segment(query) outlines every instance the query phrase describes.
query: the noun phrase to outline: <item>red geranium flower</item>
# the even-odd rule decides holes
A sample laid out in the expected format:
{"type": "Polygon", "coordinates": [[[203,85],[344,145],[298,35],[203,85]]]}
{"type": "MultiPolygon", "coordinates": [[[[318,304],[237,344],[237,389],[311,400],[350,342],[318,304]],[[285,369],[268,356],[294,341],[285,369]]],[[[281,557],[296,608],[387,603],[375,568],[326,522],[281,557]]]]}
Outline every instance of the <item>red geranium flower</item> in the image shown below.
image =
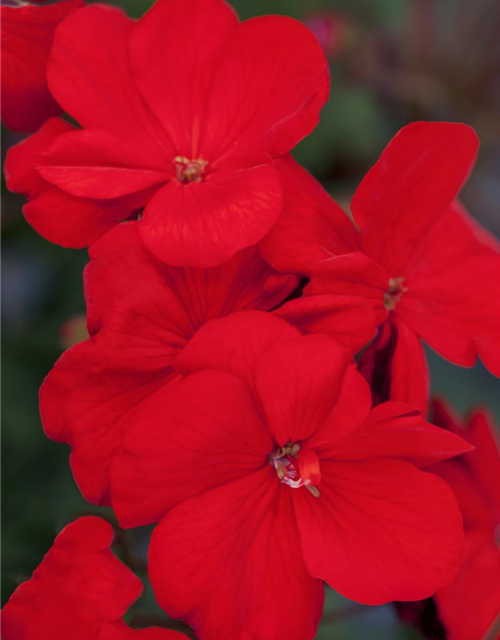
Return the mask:
{"type": "MultiPolygon", "coordinates": [[[[145,248],[138,235],[137,224],[133,222],[117,226],[90,249],[91,260],[84,275],[88,327],[91,337],[63,354],[43,384],[40,395],[40,409],[45,432],[50,438],[68,443],[72,446],[71,465],[76,481],[87,500],[96,503],[109,503],[109,465],[120,445],[132,413],[143,400],[177,377],[172,363],[201,325],[210,319],[249,309],[270,310],[280,304],[296,286],[298,281],[295,276],[278,274],[261,258],[257,247],[244,249],[222,266],[205,269],[171,267],[155,259],[145,248]]],[[[362,299],[343,298],[334,314],[333,303],[324,301],[330,329],[349,348],[357,350],[374,336],[374,321],[362,299]]],[[[291,301],[277,311],[305,330],[317,327],[320,311],[316,299],[291,301]]]]}
{"type": "MultiPolygon", "coordinates": [[[[477,353],[492,372],[500,376],[500,250],[498,245],[454,200],[471,169],[479,143],[472,129],[462,124],[418,122],[404,127],[390,143],[359,186],[352,202],[352,213],[360,231],[345,232],[346,216],[342,221],[340,208],[325,194],[318,199],[319,185],[311,178],[302,180],[299,188],[284,188],[288,198],[281,218],[261,244],[264,256],[274,267],[310,275],[311,282],[305,290],[305,295],[326,294],[364,296],[373,306],[382,325],[379,336],[363,356],[359,367],[373,383],[376,398],[404,400],[424,411],[427,405],[428,379],[425,358],[419,338],[423,339],[442,356],[461,366],[473,366],[477,353]]],[[[287,169],[289,184],[298,183],[297,168],[290,164],[287,169]]]]}
{"type": "Polygon", "coordinates": [[[329,91],[327,61],[314,35],[303,25],[288,17],[271,16],[252,19],[240,24],[231,8],[222,0],[159,0],[142,19],[134,23],[118,9],[103,5],[86,7],[63,22],[56,33],[48,69],[49,87],[59,103],[83,128],[75,131],[64,125],[44,132],[43,153],[33,157],[28,142],[12,153],[7,165],[9,188],[25,193],[31,201],[30,223],[49,240],[69,247],[84,247],[113,225],[144,207],[139,232],[150,250],[162,260],[180,266],[214,266],[261,239],[279,217],[283,204],[281,178],[273,159],[286,153],[314,128],[329,91]],[[19,174],[27,164],[35,168],[45,183],[41,192],[40,180],[19,181],[19,174]],[[61,205],[60,191],[73,202],[71,211],[61,205]]]}
{"type": "Polygon", "coordinates": [[[84,276],[88,329],[91,337],[64,353],[44,382],[40,394],[40,409],[45,432],[50,438],[72,444],[71,465],[77,482],[86,499],[95,503],[109,503],[109,463],[119,447],[131,413],[143,400],[176,377],[172,362],[201,325],[208,319],[220,317],[237,310],[254,309],[268,310],[282,302],[297,284],[297,277],[277,273],[263,261],[256,247],[244,249],[224,265],[206,270],[172,267],[159,261],[147,252],[138,236],[136,222],[117,226],[92,247],[84,276]]]}
{"type": "Polygon", "coordinates": [[[33,131],[49,118],[60,114],[62,110],[50,93],[47,85],[46,68],[55,29],[59,23],[67,14],[84,5],[83,0],[69,0],[45,6],[34,6],[27,4],[14,7],[2,6],[0,11],[2,28],[1,41],[1,116],[4,123],[11,129],[23,131],[33,131]]]}
{"type": "Polygon", "coordinates": [[[485,411],[476,411],[470,416],[467,427],[445,406],[437,401],[433,403],[433,420],[435,424],[463,437],[474,446],[475,450],[453,461],[442,462],[432,469],[448,482],[455,494],[463,515],[466,540],[466,551],[465,562],[457,581],[438,592],[435,597],[440,618],[445,626],[449,640],[481,640],[495,620],[500,624],[500,442],[491,418],[485,411]]]}
{"type": "Polygon", "coordinates": [[[243,312],[205,324],[176,361],[176,369],[186,377],[142,402],[111,469],[112,502],[122,524],[127,527],[157,522],[150,548],[150,577],[159,603],[170,615],[188,620],[202,640],[311,640],[322,612],[323,579],[345,596],[370,604],[425,597],[454,578],[463,555],[463,536],[460,512],[449,486],[436,476],[418,468],[471,449],[459,438],[425,422],[414,409],[401,403],[385,403],[372,411],[369,386],[350,363],[351,355],[326,335],[303,336],[283,320],[262,312],[243,312]]]}
{"type": "Polygon", "coordinates": [[[2,611],[1,626],[3,640],[117,640],[187,640],[183,634],[161,628],[131,629],[121,620],[128,608],[139,596],[142,590],[141,581],[115,557],[109,547],[113,538],[113,531],[110,524],[98,517],[82,517],[65,527],[55,540],[54,544],[29,580],[18,587],[2,611]]]}

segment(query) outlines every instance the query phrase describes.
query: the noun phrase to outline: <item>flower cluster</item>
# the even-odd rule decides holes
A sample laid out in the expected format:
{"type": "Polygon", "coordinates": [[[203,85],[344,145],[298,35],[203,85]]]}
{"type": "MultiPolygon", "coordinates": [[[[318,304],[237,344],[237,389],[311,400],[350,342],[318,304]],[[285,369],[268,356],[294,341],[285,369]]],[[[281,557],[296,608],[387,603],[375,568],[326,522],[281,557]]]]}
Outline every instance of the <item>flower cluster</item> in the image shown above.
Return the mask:
{"type": "MultiPolygon", "coordinates": [[[[148,572],[157,600],[168,616],[185,620],[201,640],[313,640],[322,613],[324,582],[349,599],[370,605],[433,598],[451,640],[480,640],[499,614],[500,458],[483,413],[476,415],[468,432],[438,403],[428,423],[429,378],[422,340],[455,365],[472,366],[478,356],[493,374],[500,376],[500,245],[465,212],[457,197],[474,164],[479,140],[466,124],[416,122],[404,127],[391,141],[355,192],[349,217],[289,152],[314,129],[329,92],[328,64],[316,37],[301,22],[273,15],[241,22],[224,0],[160,0],[137,22],[112,6],[68,0],[50,5],[3,8],[2,116],[8,127],[35,132],[9,151],[4,169],[9,189],[26,196],[25,218],[45,239],[69,248],[90,247],[84,280],[89,338],[64,352],[41,386],[40,409],[45,435],[71,446],[70,464],[77,485],[90,504],[112,506],[122,528],[153,524],[148,572]],[[478,612],[466,621],[465,599],[478,612]]],[[[140,582],[111,553],[112,528],[99,518],[81,518],[64,529],[31,579],[19,587],[3,610],[2,627],[4,640],[53,638],[174,640],[185,636],[166,629],[131,630],[121,618],[140,592],[140,582]]]]}

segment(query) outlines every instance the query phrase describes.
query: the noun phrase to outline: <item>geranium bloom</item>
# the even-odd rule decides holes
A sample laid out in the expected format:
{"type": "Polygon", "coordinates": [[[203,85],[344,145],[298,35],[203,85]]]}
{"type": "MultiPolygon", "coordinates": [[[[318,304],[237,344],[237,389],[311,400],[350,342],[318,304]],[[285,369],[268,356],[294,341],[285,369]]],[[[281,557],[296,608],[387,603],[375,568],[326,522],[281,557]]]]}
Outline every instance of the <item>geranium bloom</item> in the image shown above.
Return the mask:
{"type": "MultiPolygon", "coordinates": [[[[247,309],[270,310],[280,304],[298,284],[296,276],[278,274],[261,258],[257,247],[244,249],[222,266],[205,269],[171,267],[154,258],[145,248],[138,235],[137,223],[129,222],[118,226],[91,247],[91,259],[84,276],[88,327],[91,337],[63,354],[41,388],[40,407],[44,430],[50,438],[68,443],[72,446],[71,465],[76,481],[87,500],[97,503],[109,503],[109,464],[118,449],[132,413],[143,400],[176,378],[173,361],[195,333],[207,320],[247,309]]],[[[372,338],[375,331],[374,321],[362,299],[343,298],[334,312],[333,303],[322,299],[330,330],[347,347],[355,351],[372,338]]],[[[277,311],[305,330],[322,328],[316,324],[322,313],[315,299],[290,301],[277,311]]]]}
{"type": "Polygon", "coordinates": [[[1,612],[2,640],[127,640],[187,640],[185,635],[167,629],[151,628],[134,630],[128,627],[122,619],[128,608],[141,595],[142,583],[132,572],[115,557],[109,547],[113,538],[113,531],[110,524],[98,517],[82,517],[68,525],[55,539],[54,544],[29,580],[18,587],[1,612]]]}
{"type": "Polygon", "coordinates": [[[496,619],[500,624],[500,500],[500,448],[496,431],[489,415],[483,411],[477,411],[470,416],[467,427],[447,408],[439,402],[433,402],[433,422],[455,434],[459,435],[475,446],[475,450],[455,460],[440,463],[432,469],[448,482],[455,494],[463,515],[466,540],[466,551],[465,562],[458,578],[454,583],[438,592],[435,597],[439,615],[446,629],[449,640],[482,640],[496,619]]]}
{"type": "Polygon", "coordinates": [[[4,123],[11,129],[23,131],[34,131],[47,119],[60,114],[61,108],[51,95],[47,86],[46,68],[55,28],[67,14],[84,5],[83,0],[69,0],[45,6],[24,4],[17,6],[2,6],[0,11],[2,28],[1,41],[1,116],[4,123]]]}
{"type": "Polygon", "coordinates": [[[66,19],[56,32],[48,69],[49,86],[56,99],[83,128],[78,130],[56,125],[40,134],[45,140],[28,142],[13,153],[7,165],[9,188],[25,193],[31,201],[30,222],[45,238],[68,247],[84,247],[114,224],[143,208],[139,234],[150,250],[162,260],[178,266],[214,266],[261,239],[279,217],[283,206],[282,179],[273,159],[286,153],[316,127],[320,110],[329,95],[329,78],[326,59],[315,36],[303,25],[291,18],[275,16],[256,18],[240,24],[232,9],[222,0],[159,0],[143,18],[135,23],[113,6],[88,6],[66,19]],[[42,198],[39,180],[19,181],[19,174],[29,164],[46,183],[42,198]],[[60,205],[60,191],[72,202],[71,209],[60,205]],[[29,145],[38,147],[34,157],[29,145]]]}
{"type": "Polygon", "coordinates": [[[442,356],[461,366],[473,366],[477,353],[493,373],[500,376],[500,248],[487,232],[471,219],[455,199],[473,164],[478,144],[474,130],[460,124],[419,122],[404,127],[390,143],[359,186],[352,201],[352,213],[361,233],[345,231],[346,215],[340,228],[341,210],[324,192],[322,199],[318,198],[319,185],[311,178],[306,179],[291,162],[288,167],[288,183],[297,187],[284,190],[288,197],[281,219],[261,243],[264,256],[275,268],[301,272],[311,277],[305,295],[328,294],[364,296],[373,306],[381,326],[379,336],[364,354],[360,364],[361,370],[372,383],[375,398],[380,402],[388,398],[406,401],[424,411],[427,405],[428,377],[425,358],[419,338],[423,339],[442,356]]]}
{"type": "Polygon", "coordinates": [[[149,559],[150,577],[159,603],[170,615],[188,620],[201,640],[308,640],[313,638],[323,605],[323,579],[345,596],[368,604],[425,597],[454,578],[463,554],[463,536],[460,512],[449,486],[436,476],[418,468],[469,449],[459,437],[426,423],[415,410],[401,403],[385,403],[372,410],[369,386],[351,364],[351,355],[326,335],[302,335],[283,320],[261,312],[243,312],[204,324],[176,361],[176,369],[186,377],[142,402],[111,469],[112,503],[123,526],[134,526],[161,521],[153,533],[149,559]]]}

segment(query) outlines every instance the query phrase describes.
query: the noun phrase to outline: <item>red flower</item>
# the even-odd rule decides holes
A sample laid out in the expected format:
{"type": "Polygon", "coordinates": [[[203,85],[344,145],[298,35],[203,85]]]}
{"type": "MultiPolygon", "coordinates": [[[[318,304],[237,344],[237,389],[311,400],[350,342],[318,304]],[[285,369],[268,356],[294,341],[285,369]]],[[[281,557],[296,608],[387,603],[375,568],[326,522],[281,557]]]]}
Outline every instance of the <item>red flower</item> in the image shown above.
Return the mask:
{"type": "Polygon", "coordinates": [[[500,444],[490,416],[483,411],[474,412],[469,419],[467,428],[448,408],[436,401],[433,405],[433,417],[435,424],[459,435],[475,446],[475,450],[454,461],[442,462],[432,469],[448,482],[455,494],[462,512],[466,537],[466,551],[465,562],[457,581],[437,593],[435,597],[440,618],[445,626],[449,640],[481,640],[500,613],[500,444]]]}
{"type": "MultiPolygon", "coordinates": [[[[284,189],[287,197],[283,216],[261,244],[265,258],[276,268],[302,272],[312,278],[305,295],[322,294],[364,296],[372,305],[382,326],[379,336],[365,353],[360,368],[374,384],[376,398],[404,400],[424,411],[427,405],[428,377],[420,337],[444,357],[461,366],[473,366],[477,353],[493,373],[500,375],[500,251],[497,243],[471,219],[455,199],[470,170],[476,154],[477,139],[472,129],[460,124],[419,122],[408,125],[390,142],[379,160],[360,184],[352,202],[352,213],[361,233],[344,230],[348,221],[339,208],[325,193],[318,197],[319,185],[311,178],[302,180],[299,187],[284,189]]],[[[281,172],[287,174],[289,183],[298,183],[297,168],[290,164],[281,172]]]]}
{"type": "Polygon", "coordinates": [[[91,260],[86,268],[84,278],[88,311],[87,320],[90,338],[67,351],[58,361],[40,389],[41,415],[46,434],[53,439],[70,443],[72,447],[71,464],[75,478],[86,499],[96,503],[109,503],[108,466],[119,447],[131,413],[144,399],[176,377],[172,361],[206,320],[244,309],[270,309],[278,304],[296,287],[296,277],[278,274],[263,261],[256,247],[243,250],[227,263],[207,270],[171,267],[157,260],[146,251],[138,236],[136,222],[117,226],[90,249],[91,260]]]}
{"type": "Polygon", "coordinates": [[[81,130],[53,126],[45,135],[42,152],[33,157],[28,143],[12,153],[7,164],[9,188],[25,193],[31,202],[30,222],[45,238],[68,247],[82,247],[119,221],[144,208],[139,233],[150,250],[162,260],[180,266],[214,266],[261,239],[279,217],[283,204],[281,177],[273,159],[287,152],[314,128],[329,91],[328,65],[316,38],[305,26],[290,18],[275,16],[256,18],[240,24],[231,8],[221,0],[160,0],[137,24],[119,10],[108,6],[88,6],[67,19],[56,32],[48,70],[50,89],[63,108],[82,126],[81,130]],[[40,179],[20,182],[19,175],[27,165],[36,168],[45,185],[41,193],[40,179]],[[73,202],[71,212],[61,206],[62,196],[73,202]]]}
{"type": "Polygon", "coordinates": [[[1,118],[10,129],[25,131],[34,131],[47,119],[61,113],[61,108],[51,95],[47,86],[46,69],[55,29],[59,23],[67,14],[84,5],[83,0],[69,0],[45,6],[32,6],[28,4],[16,7],[2,6],[0,11],[2,27],[1,46],[1,118]]]}
{"type": "MultiPolygon", "coordinates": [[[[278,274],[261,258],[257,247],[244,249],[222,266],[205,269],[171,267],[159,261],[146,251],[138,236],[137,223],[131,222],[117,226],[90,249],[91,259],[84,276],[88,310],[87,321],[91,338],[70,349],[60,358],[42,386],[40,409],[45,432],[50,438],[72,444],[71,465],[76,481],[87,500],[96,503],[109,503],[109,465],[120,445],[132,413],[140,402],[177,377],[172,363],[201,325],[210,319],[249,309],[269,310],[280,304],[298,284],[295,276],[278,274]]],[[[358,349],[374,335],[374,321],[360,300],[344,298],[334,314],[333,304],[326,301],[330,331],[334,331],[348,348],[358,349]]],[[[318,300],[288,302],[277,312],[305,330],[315,328],[309,317],[320,318],[318,304],[318,300]]]]}
{"type": "Polygon", "coordinates": [[[415,410],[401,403],[386,403],[371,411],[370,388],[350,363],[350,354],[325,335],[304,336],[281,319],[260,312],[244,312],[205,324],[176,361],[176,369],[187,377],[149,397],[139,408],[111,470],[113,507],[125,527],[162,521],[154,531],[150,549],[150,576],[158,601],[169,614],[187,620],[202,640],[235,640],[242,639],[305,640],[314,637],[323,602],[322,578],[347,597],[371,604],[425,597],[454,578],[463,553],[463,537],[460,513],[449,487],[439,478],[418,468],[470,449],[462,440],[425,422],[415,410]]]}
{"type": "Polygon", "coordinates": [[[55,540],[54,544],[30,579],[19,586],[2,611],[1,624],[3,640],[124,640],[186,640],[186,636],[170,630],[155,628],[133,630],[126,625],[122,618],[128,608],[139,596],[142,590],[141,581],[115,557],[109,547],[113,538],[113,531],[110,524],[98,517],[82,517],[65,527],[55,540]]]}

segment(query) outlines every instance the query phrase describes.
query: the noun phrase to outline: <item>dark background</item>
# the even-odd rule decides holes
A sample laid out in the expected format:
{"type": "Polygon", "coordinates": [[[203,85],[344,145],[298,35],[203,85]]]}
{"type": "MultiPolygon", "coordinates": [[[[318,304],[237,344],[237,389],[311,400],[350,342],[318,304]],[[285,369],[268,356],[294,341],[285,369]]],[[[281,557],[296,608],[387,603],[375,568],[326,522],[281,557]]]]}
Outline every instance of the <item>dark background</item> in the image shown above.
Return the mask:
{"type": "MultiPolygon", "coordinates": [[[[476,128],[482,143],[478,164],[461,197],[472,215],[499,238],[500,234],[500,80],[500,3],[496,0],[336,0],[318,2],[307,0],[235,0],[233,4],[243,19],[265,13],[289,14],[308,24],[317,34],[331,59],[332,93],[317,130],[295,150],[297,159],[326,185],[335,198],[346,208],[358,182],[393,135],[406,123],[417,119],[463,121],[476,128]]],[[[77,516],[92,513],[113,519],[110,509],[91,506],[82,499],[74,483],[67,462],[69,448],[44,438],[39,420],[37,393],[43,378],[66,346],[85,337],[81,275],[87,252],[61,249],[44,241],[26,224],[21,213],[23,199],[2,190],[3,259],[2,284],[3,386],[3,477],[2,598],[4,602],[19,583],[27,579],[50,547],[57,532],[77,516]]],[[[391,606],[372,608],[348,603],[328,589],[325,615],[316,640],[369,638],[373,640],[420,639],[419,633],[398,624],[391,606]]],[[[456,368],[429,350],[433,392],[446,395],[460,411],[478,404],[488,405],[500,419],[500,384],[479,364],[471,369],[456,368]]],[[[118,553],[142,575],[149,531],[144,529],[127,532],[119,538],[118,553]]],[[[150,622],[161,613],[148,589],[128,617],[135,623],[150,622]]],[[[151,4],[146,0],[124,0],[119,3],[132,17],[139,17],[151,4]]],[[[24,136],[3,130],[3,153],[24,136]]]]}

